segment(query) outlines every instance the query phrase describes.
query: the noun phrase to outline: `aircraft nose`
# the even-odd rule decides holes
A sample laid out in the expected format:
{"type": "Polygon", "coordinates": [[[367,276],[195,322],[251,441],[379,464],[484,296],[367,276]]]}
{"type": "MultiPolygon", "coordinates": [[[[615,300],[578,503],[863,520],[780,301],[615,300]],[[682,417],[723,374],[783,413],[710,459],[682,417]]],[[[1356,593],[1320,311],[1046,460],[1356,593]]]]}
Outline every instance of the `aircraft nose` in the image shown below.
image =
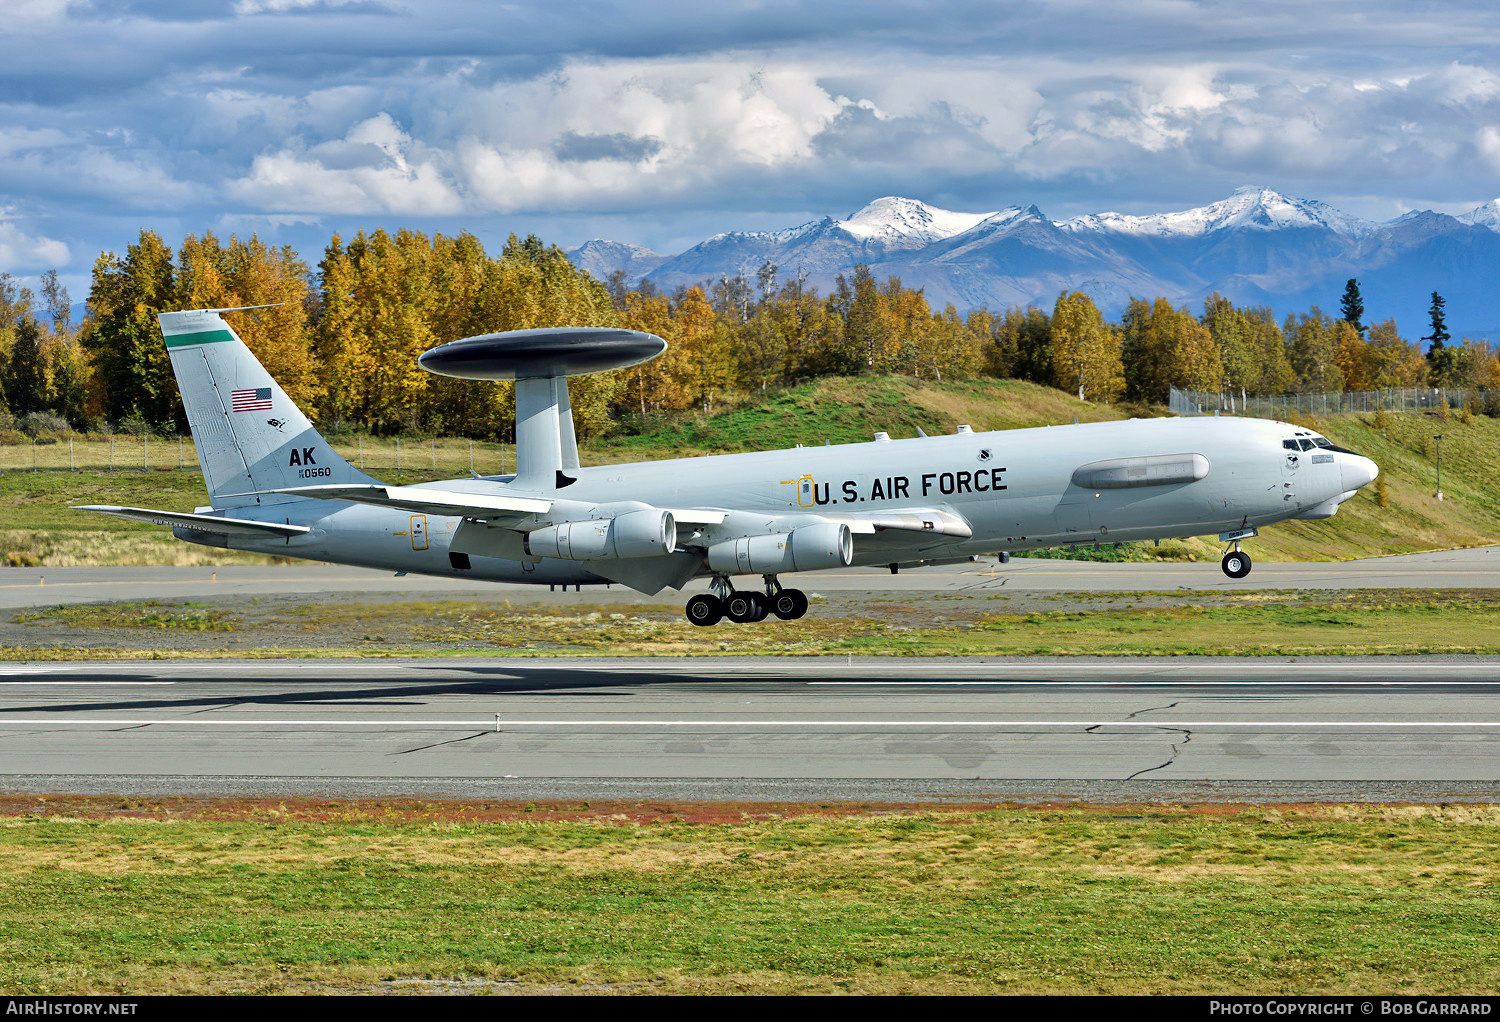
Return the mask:
{"type": "Polygon", "coordinates": [[[1346,492],[1356,490],[1375,480],[1379,474],[1378,466],[1370,459],[1362,456],[1347,454],[1342,454],[1339,459],[1342,485],[1346,492]]]}

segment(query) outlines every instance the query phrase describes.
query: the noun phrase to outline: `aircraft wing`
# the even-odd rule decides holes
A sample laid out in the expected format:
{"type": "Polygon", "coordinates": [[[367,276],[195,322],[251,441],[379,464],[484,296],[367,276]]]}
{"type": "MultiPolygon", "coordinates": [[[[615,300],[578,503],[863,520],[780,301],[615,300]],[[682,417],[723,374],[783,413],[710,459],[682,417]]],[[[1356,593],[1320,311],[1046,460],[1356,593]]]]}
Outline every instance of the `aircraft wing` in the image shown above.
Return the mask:
{"type": "MultiPolygon", "coordinates": [[[[545,514],[559,502],[552,499],[505,494],[483,494],[464,491],[450,491],[433,488],[359,484],[355,485],[319,485],[278,489],[271,492],[321,499],[340,500],[396,508],[423,513],[487,520],[534,514],[545,514]]],[[[663,508],[671,512],[677,521],[686,524],[718,525],[729,515],[725,510],[698,508],[663,508]]]]}
{"type": "Polygon", "coordinates": [[[444,490],[426,487],[360,484],[342,485],[336,484],[281,488],[271,492],[321,499],[346,501],[401,509],[421,513],[482,519],[494,519],[517,515],[545,513],[554,505],[552,499],[444,490]]]}
{"type": "Polygon", "coordinates": [[[174,512],[114,505],[74,505],[73,509],[87,510],[152,524],[212,533],[246,535],[264,537],[268,535],[291,536],[307,534],[311,529],[307,526],[228,518],[205,514],[174,512]]]}

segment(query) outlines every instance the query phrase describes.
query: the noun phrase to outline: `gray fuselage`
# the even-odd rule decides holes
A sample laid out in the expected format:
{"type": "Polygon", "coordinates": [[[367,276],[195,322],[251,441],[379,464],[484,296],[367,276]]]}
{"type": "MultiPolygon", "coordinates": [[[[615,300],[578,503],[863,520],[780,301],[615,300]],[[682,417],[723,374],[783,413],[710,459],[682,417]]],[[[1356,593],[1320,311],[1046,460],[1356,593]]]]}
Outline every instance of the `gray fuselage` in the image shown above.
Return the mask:
{"type": "MultiPolygon", "coordinates": [[[[575,481],[547,495],[585,503],[644,502],[657,507],[729,509],[736,513],[727,526],[747,534],[765,533],[774,519],[813,521],[838,514],[931,509],[952,512],[968,523],[973,536],[884,534],[878,543],[854,536],[854,564],[933,561],[1045,547],[1242,532],[1296,517],[1324,517],[1377,474],[1372,461],[1328,446],[1300,452],[1292,438],[1317,436],[1302,427],[1268,420],[1206,417],[1130,420],[811,447],[570,470],[575,481]],[[1171,463],[1195,454],[1201,479],[1079,485],[1079,469],[1102,462],[1171,463]]],[[[608,581],[574,560],[467,556],[451,552],[450,543],[462,519],[330,500],[288,499],[229,511],[242,518],[310,526],[310,532],[289,538],[206,535],[176,529],[178,538],[208,544],[405,572],[546,584],[599,584],[608,581]]],[[[472,493],[517,493],[506,480],[470,478],[424,484],[442,490],[472,493]]]]}

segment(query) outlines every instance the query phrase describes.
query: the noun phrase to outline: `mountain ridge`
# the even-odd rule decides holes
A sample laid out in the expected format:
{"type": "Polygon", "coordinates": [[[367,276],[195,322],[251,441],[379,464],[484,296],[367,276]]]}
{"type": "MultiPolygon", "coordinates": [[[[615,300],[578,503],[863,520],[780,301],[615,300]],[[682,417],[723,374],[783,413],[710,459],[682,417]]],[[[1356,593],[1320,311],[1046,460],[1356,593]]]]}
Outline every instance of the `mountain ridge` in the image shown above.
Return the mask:
{"type": "Polygon", "coordinates": [[[1500,271],[1500,198],[1457,216],[1422,210],[1379,223],[1354,216],[1318,200],[1291,197],[1264,186],[1247,186],[1210,205],[1156,214],[1092,213],[1054,221],[1033,204],[980,213],[955,212],[902,196],[881,196],[841,220],[828,216],[774,232],[723,232],[673,256],[615,242],[591,241],[568,252],[576,264],[601,280],[620,270],[631,287],[646,279],[666,291],[740,274],[751,279],[765,262],[776,264],[783,277],[796,273],[825,293],[862,262],[880,279],[895,275],[910,287],[922,287],[935,310],[951,303],[961,311],[984,306],[997,313],[1016,304],[1049,307],[1062,291],[1084,290],[1108,316],[1118,316],[1133,296],[1195,306],[1215,291],[1242,305],[1268,305],[1280,316],[1318,306],[1333,313],[1349,277],[1360,279],[1368,323],[1392,317],[1407,336],[1426,332],[1430,293],[1438,290],[1448,301],[1448,325],[1456,335],[1486,336],[1500,332],[1500,305],[1488,284],[1500,271]]]}

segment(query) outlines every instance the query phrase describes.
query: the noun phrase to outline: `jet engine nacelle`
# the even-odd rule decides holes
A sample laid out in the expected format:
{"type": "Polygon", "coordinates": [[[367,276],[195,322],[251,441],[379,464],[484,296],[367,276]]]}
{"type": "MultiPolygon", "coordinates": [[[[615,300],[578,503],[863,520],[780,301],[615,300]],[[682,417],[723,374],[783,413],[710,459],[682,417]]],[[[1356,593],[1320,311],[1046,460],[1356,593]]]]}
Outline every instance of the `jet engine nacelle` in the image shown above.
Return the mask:
{"type": "Polygon", "coordinates": [[[707,560],[711,570],[727,574],[771,574],[794,571],[805,571],[849,566],[853,558],[853,544],[851,532],[847,524],[828,522],[799,527],[788,533],[745,537],[716,544],[707,549],[707,560]]]}
{"type": "Polygon", "coordinates": [[[582,560],[653,557],[672,553],[676,547],[676,527],[673,514],[669,511],[652,509],[629,512],[609,519],[566,522],[532,531],[525,537],[524,548],[529,556],[582,560]]]}

